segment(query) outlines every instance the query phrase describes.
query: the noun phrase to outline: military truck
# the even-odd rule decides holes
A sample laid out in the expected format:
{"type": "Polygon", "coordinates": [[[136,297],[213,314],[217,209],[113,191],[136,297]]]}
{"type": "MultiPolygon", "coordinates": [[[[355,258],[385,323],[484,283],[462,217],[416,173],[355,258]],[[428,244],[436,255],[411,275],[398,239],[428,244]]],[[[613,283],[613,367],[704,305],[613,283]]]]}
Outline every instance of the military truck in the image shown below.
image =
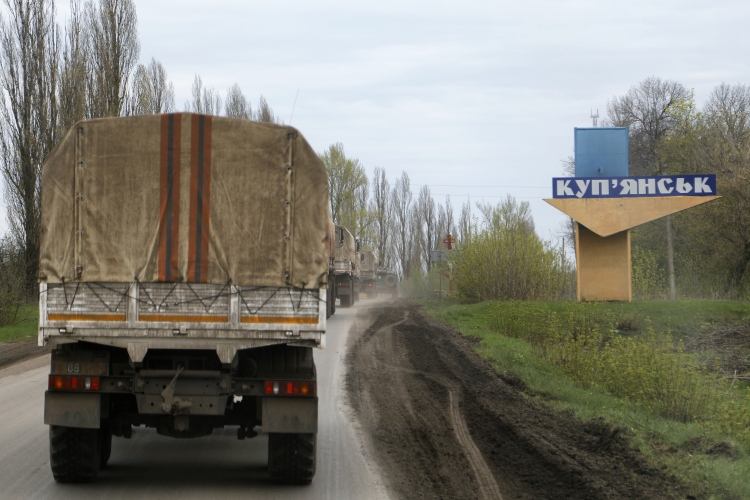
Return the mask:
{"type": "Polygon", "coordinates": [[[373,251],[368,250],[360,253],[360,281],[362,289],[367,296],[367,298],[375,298],[377,295],[377,273],[379,262],[373,251]]]}
{"type": "Polygon", "coordinates": [[[381,267],[376,273],[377,277],[376,290],[379,295],[387,295],[393,298],[398,297],[398,276],[390,270],[381,267]]]}
{"type": "Polygon", "coordinates": [[[324,245],[329,264],[327,282],[328,286],[327,291],[327,296],[330,300],[327,300],[327,318],[336,313],[336,296],[335,268],[336,242],[336,226],[329,216],[327,223],[326,230],[326,237],[324,241],[324,245]]]}
{"type": "Polygon", "coordinates": [[[351,307],[359,298],[360,289],[359,242],[355,240],[352,234],[344,226],[336,225],[336,242],[334,267],[336,295],[340,302],[341,307],[351,307]]]}
{"type": "Polygon", "coordinates": [[[318,389],[312,348],[324,348],[330,288],[330,234],[327,241],[328,200],[326,168],[300,133],[292,127],[187,113],[87,120],[76,124],[51,152],[42,169],[42,195],[39,345],[53,346],[49,385],[45,395],[44,422],[49,425],[51,468],[55,480],[63,482],[93,481],[109,460],[113,436],[130,438],[134,427],[150,427],[166,437],[189,438],[210,435],[215,428],[236,426],[238,439],[255,437],[260,431],[268,434],[268,472],[278,482],[310,483],[316,470],[316,438],[318,427],[318,389]]]}

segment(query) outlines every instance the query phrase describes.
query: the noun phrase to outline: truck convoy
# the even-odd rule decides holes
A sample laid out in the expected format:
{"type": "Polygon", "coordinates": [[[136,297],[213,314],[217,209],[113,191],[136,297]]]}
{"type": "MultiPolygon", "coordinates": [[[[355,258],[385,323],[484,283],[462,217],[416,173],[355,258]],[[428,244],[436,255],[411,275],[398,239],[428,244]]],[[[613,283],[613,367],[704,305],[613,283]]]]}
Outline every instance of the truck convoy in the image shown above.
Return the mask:
{"type": "Polygon", "coordinates": [[[336,226],[335,258],[334,267],[336,295],[340,302],[341,307],[351,307],[355,302],[359,300],[360,286],[360,270],[359,243],[347,229],[342,226],[336,226]]]}
{"type": "Polygon", "coordinates": [[[268,469],[271,477],[283,483],[308,484],[315,474],[319,396],[312,348],[325,348],[326,317],[333,312],[334,270],[340,286],[352,292],[358,284],[354,243],[350,233],[329,223],[326,168],[301,134],[292,127],[187,113],[87,120],[76,124],[50,154],[42,170],[39,345],[54,346],[44,411],[45,424],[49,424],[51,468],[55,480],[65,482],[93,481],[109,459],[113,436],[130,438],[134,427],[153,427],[161,435],[182,438],[202,437],[221,427],[236,426],[238,439],[254,438],[256,425],[268,434],[268,469]]]}
{"type": "Polygon", "coordinates": [[[368,298],[373,298],[377,296],[377,292],[376,288],[377,282],[377,272],[379,264],[379,260],[372,251],[368,250],[360,253],[360,279],[361,285],[368,298]]]}

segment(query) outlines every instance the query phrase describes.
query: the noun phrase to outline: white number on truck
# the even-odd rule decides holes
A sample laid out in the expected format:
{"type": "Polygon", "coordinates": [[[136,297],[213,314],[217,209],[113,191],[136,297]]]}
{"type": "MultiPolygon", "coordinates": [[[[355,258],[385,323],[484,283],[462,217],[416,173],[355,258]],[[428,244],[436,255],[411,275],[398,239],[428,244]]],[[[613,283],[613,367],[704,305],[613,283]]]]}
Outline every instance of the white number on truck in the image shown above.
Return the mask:
{"type": "Polygon", "coordinates": [[[80,364],[78,363],[68,363],[67,369],[68,373],[79,373],[80,371],[80,364]]]}

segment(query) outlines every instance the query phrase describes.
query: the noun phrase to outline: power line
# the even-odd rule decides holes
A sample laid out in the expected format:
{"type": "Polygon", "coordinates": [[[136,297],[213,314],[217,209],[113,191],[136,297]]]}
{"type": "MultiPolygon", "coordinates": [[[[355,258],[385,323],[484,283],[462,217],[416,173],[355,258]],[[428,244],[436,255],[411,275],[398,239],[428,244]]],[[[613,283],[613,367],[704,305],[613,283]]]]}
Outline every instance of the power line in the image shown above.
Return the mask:
{"type": "MultiPolygon", "coordinates": [[[[433,193],[429,193],[433,196],[449,196],[457,198],[468,197],[480,199],[483,198],[506,198],[508,194],[504,195],[475,195],[467,194],[433,193]]],[[[513,196],[514,198],[523,199],[544,199],[547,197],[539,197],[517,196],[513,196]]],[[[411,191],[412,195],[419,195],[419,192],[411,191]]]]}
{"type": "Polygon", "coordinates": [[[415,186],[442,187],[446,187],[469,188],[519,188],[542,189],[550,189],[550,186],[531,186],[509,185],[456,185],[434,184],[428,184],[424,185],[420,184],[411,184],[415,186]]]}

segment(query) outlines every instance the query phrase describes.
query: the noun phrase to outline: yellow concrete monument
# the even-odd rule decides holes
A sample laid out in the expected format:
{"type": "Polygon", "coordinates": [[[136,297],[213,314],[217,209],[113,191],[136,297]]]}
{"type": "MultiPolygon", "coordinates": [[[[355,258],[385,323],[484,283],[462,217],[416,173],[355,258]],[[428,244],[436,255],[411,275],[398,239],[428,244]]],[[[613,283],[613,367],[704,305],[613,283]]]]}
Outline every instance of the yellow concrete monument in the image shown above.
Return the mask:
{"type": "Polygon", "coordinates": [[[716,175],[644,176],[629,177],[629,131],[627,127],[599,127],[574,129],[575,157],[575,177],[553,178],[553,198],[544,200],[576,221],[576,259],[578,283],[578,301],[632,301],[632,277],[630,243],[630,228],[716,199],[716,175]]]}
{"type": "Polygon", "coordinates": [[[632,301],[632,273],[630,243],[630,229],[641,224],[717,199],[715,175],[702,175],[698,176],[673,176],[620,178],[553,178],[553,193],[557,196],[544,200],[576,221],[576,239],[577,295],[578,301],[632,301]]]}

